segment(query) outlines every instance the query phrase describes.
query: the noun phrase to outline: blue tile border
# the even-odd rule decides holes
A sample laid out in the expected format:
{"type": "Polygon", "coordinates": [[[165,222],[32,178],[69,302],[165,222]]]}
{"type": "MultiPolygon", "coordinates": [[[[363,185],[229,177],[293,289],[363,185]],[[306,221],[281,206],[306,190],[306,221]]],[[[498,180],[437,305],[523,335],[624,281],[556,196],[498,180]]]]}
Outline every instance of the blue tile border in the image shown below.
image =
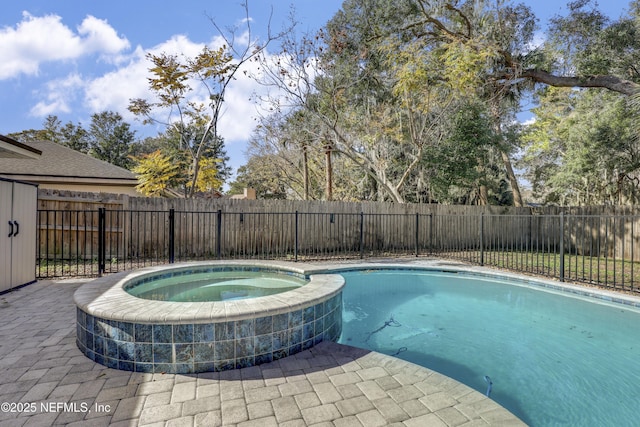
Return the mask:
{"type": "Polygon", "coordinates": [[[475,277],[488,280],[499,281],[505,281],[512,285],[517,285],[547,289],[580,297],[591,298],[605,302],[619,304],[640,309],[640,298],[633,296],[627,298],[622,294],[614,294],[615,289],[591,288],[583,283],[578,285],[573,285],[569,282],[557,282],[553,280],[544,278],[535,278],[508,272],[488,272],[475,270],[476,267],[469,268],[463,265],[456,269],[428,266],[386,265],[382,266],[366,264],[362,266],[339,267],[322,270],[322,274],[337,274],[353,272],[374,271],[387,271],[422,272],[448,274],[471,278],[475,277]]]}
{"type": "Polygon", "coordinates": [[[313,301],[306,307],[296,307],[290,312],[271,315],[259,313],[256,318],[228,322],[224,321],[208,323],[180,324],[150,324],[115,321],[94,316],[77,308],[77,345],[86,356],[98,363],[112,368],[139,372],[194,373],[242,368],[267,363],[310,348],[323,341],[337,341],[342,331],[342,292],[321,302],[313,301]]]}

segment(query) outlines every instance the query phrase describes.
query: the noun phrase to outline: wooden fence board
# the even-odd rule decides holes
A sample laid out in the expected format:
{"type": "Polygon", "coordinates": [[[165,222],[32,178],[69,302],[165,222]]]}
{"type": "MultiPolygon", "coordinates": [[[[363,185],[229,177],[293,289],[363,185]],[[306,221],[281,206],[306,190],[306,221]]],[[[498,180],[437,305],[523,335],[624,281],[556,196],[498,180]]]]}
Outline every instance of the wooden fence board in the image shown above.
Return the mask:
{"type": "Polygon", "coordinates": [[[360,246],[360,213],[364,213],[364,246],[371,251],[387,249],[406,253],[416,248],[416,214],[418,214],[418,251],[466,249],[479,249],[481,214],[485,214],[482,225],[484,247],[497,246],[513,251],[522,250],[548,252],[558,249],[561,237],[559,214],[564,213],[565,251],[578,255],[611,257],[640,260],[640,207],[620,207],[598,206],[562,208],[545,207],[456,206],[425,204],[400,204],[373,202],[211,199],[170,199],[46,190],[39,190],[38,208],[40,212],[38,254],[45,256],[65,253],[67,257],[93,258],[97,252],[98,207],[108,211],[106,228],[108,253],[113,255],[160,256],[168,250],[167,229],[169,209],[176,209],[176,253],[184,257],[210,257],[216,253],[218,238],[224,255],[256,257],[269,253],[291,253],[295,246],[295,212],[298,212],[298,249],[301,255],[327,252],[358,251],[360,246]],[[223,213],[221,235],[217,233],[218,210],[223,213]]]}

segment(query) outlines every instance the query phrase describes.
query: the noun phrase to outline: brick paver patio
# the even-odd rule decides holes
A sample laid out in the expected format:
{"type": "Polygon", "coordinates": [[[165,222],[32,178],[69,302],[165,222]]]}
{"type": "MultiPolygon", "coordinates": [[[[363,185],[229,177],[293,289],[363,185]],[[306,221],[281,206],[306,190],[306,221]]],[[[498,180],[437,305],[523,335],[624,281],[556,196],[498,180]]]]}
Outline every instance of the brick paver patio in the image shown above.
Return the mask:
{"type": "Polygon", "coordinates": [[[89,360],[77,348],[75,342],[75,307],[72,296],[81,281],[42,281],[0,296],[0,426],[152,426],[351,426],[520,426],[524,424],[510,413],[483,395],[451,379],[429,370],[389,356],[332,343],[324,343],[310,350],[267,364],[240,370],[189,375],[145,374],[110,369],[89,360]]]}

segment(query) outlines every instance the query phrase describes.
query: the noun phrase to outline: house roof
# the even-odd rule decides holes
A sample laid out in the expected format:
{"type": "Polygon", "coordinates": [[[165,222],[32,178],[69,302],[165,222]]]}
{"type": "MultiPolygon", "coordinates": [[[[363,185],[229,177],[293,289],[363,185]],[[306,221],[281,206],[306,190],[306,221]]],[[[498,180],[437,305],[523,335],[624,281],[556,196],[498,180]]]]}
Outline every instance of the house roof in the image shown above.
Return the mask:
{"type": "Polygon", "coordinates": [[[0,158],[10,158],[14,159],[25,158],[37,158],[41,155],[40,151],[3,135],[0,135],[0,158]]]}
{"type": "Polygon", "coordinates": [[[27,180],[53,182],[78,182],[82,181],[91,182],[107,182],[116,184],[137,184],[137,178],[133,173],[125,169],[76,151],[62,145],[47,141],[36,141],[22,144],[43,154],[37,158],[0,158],[0,175],[7,177],[16,177],[27,180]]]}

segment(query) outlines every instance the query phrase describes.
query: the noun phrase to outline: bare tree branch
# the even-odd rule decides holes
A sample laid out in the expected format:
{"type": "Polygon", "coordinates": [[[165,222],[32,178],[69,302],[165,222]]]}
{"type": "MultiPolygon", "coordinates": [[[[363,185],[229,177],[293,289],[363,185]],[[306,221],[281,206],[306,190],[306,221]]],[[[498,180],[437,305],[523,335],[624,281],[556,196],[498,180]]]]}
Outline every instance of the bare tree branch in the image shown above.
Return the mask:
{"type": "Polygon", "coordinates": [[[631,81],[625,80],[612,75],[602,75],[578,77],[576,76],[558,76],[543,70],[533,69],[526,69],[518,76],[522,78],[527,78],[539,83],[542,83],[557,87],[575,87],[594,88],[598,87],[603,88],[629,96],[636,94],[640,91],[640,85],[631,81]]]}

